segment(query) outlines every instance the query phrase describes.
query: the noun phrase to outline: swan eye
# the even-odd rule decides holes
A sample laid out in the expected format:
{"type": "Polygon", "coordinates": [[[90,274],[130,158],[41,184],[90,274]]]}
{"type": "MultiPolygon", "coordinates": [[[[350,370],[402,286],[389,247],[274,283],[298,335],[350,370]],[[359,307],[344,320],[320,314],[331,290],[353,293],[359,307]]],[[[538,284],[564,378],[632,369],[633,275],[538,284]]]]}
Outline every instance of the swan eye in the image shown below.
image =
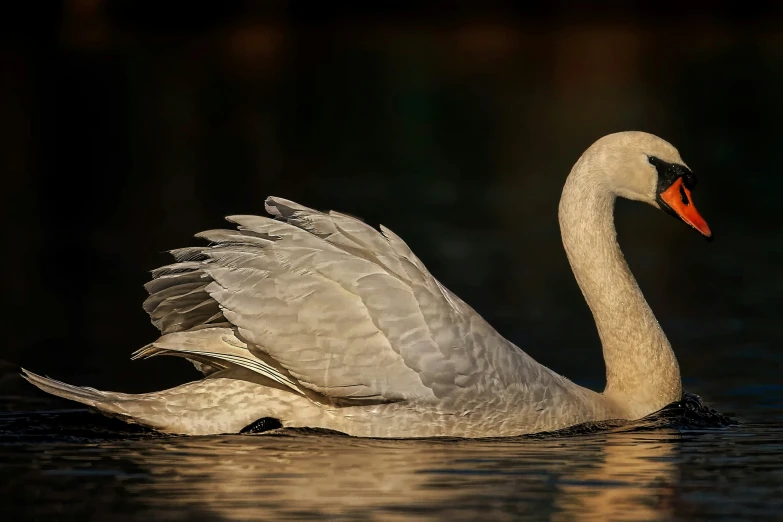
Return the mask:
{"type": "Polygon", "coordinates": [[[690,204],[690,202],[687,194],[683,185],[680,185],[679,189],[679,193],[681,198],[682,203],[686,206],[690,204]]]}

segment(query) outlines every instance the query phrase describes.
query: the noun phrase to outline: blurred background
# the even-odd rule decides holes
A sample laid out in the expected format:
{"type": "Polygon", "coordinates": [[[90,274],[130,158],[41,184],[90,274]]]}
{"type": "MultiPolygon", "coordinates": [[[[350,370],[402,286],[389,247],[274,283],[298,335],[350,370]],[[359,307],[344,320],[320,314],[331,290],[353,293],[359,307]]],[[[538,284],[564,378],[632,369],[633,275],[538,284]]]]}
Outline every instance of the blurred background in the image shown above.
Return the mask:
{"type": "Polygon", "coordinates": [[[618,237],[641,287],[676,350],[687,389],[730,408],[735,402],[712,389],[730,387],[734,398],[763,386],[779,387],[783,355],[779,311],[783,287],[780,191],[783,107],[783,11],[779,3],[714,1],[705,8],[684,8],[677,2],[637,3],[631,11],[624,2],[440,2],[424,8],[401,2],[363,3],[226,0],[211,3],[77,0],[56,2],[9,2],[0,7],[0,204],[2,323],[0,395],[38,394],[16,376],[18,365],[73,383],[129,392],[150,391],[196,378],[196,371],[183,360],[129,361],[130,353],[157,337],[141,306],[150,270],[170,261],[163,251],[194,244],[193,233],[223,226],[225,214],[262,213],[264,197],[275,194],[321,210],[338,209],[400,234],[439,279],[530,355],[583,385],[602,388],[604,371],[596,329],[572,276],[560,242],[556,211],[562,184],[577,157],[598,137],[621,130],[645,130],[673,142],[699,179],[694,200],[718,238],[710,245],[685,225],[649,207],[622,201],[617,206],[618,237]]]}

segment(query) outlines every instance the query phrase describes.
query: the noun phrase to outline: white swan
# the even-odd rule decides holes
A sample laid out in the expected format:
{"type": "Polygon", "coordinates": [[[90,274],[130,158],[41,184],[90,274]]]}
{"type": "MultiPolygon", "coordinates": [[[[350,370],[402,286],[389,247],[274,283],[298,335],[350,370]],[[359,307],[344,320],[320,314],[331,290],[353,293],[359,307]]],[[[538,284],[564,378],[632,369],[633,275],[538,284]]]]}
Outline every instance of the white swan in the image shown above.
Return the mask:
{"type": "Polygon", "coordinates": [[[336,212],[321,213],[283,199],[267,198],[266,210],[275,217],[231,216],[239,230],[212,230],[197,235],[212,242],[209,246],[173,250],[177,263],[155,270],[144,307],[163,336],[134,354],[134,359],[166,354],[185,357],[205,374],[203,379],[163,391],[136,395],[76,387],[25,371],[25,378],[44,391],[85,404],[102,413],[171,433],[204,434],[237,432],[259,418],[272,417],[289,426],[329,428],[357,436],[392,437],[452,436],[472,437],[517,435],[558,429],[589,421],[641,418],[682,397],[679,368],[669,343],[637,285],[616,242],[612,213],[616,196],[642,201],[678,217],[709,238],[712,234],[690,199],[695,178],[672,145],[650,134],[625,131],[599,139],[578,159],[565,184],[558,209],[563,243],[577,281],[594,316],[603,347],[608,385],[602,394],[585,389],[541,365],[495,331],[475,311],[437,282],[401,239],[383,226],[380,232],[358,220],[336,212]]]}

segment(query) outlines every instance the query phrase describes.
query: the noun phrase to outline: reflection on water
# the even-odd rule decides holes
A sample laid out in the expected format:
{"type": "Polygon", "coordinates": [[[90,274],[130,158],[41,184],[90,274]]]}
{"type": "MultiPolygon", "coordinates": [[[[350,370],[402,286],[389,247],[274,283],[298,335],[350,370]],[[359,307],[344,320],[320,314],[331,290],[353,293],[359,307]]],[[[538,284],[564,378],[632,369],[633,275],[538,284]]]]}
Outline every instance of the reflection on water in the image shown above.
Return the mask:
{"type": "Polygon", "coordinates": [[[56,446],[44,450],[29,448],[25,460],[34,457],[37,482],[93,482],[115,481],[125,495],[139,503],[138,509],[159,518],[174,518],[184,510],[210,514],[219,519],[285,518],[296,519],[325,515],[350,519],[405,520],[413,516],[454,519],[539,513],[541,506],[551,505],[552,520],[592,520],[621,519],[623,513],[633,513],[632,520],[665,518],[670,514],[673,485],[677,479],[676,453],[679,436],[674,430],[654,433],[608,433],[575,439],[488,441],[392,441],[356,439],[338,435],[314,433],[287,433],[276,435],[175,438],[109,443],[85,447],[56,446]]]}
{"type": "Polygon", "coordinates": [[[569,482],[568,477],[563,481],[556,503],[562,511],[551,519],[559,521],[618,520],[659,520],[671,517],[674,493],[678,477],[677,467],[674,463],[677,449],[671,442],[680,438],[676,433],[656,433],[652,437],[629,434],[613,434],[603,441],[598,452],[599,464],[583,470],[569,482]]]}
{"type": "MultiPolygon", "coordinates": [[[[213,512],[221,518],[247,519],[259,515],[259,509],[275,517],[300,518],[313,514],[365,519],[372,514],[381,519],[407,518],[412,514],[450,519],[481,516],[500,518],[505,515],[537,512],[541,503],[554,500],[555,520],[604,520],[606,515],[627,510],[654,519],[666,515],[667,501],[647,505],[648,498],[668,495],[677,470],[671,461],[675,448],[670,442],[672,434],[655,434],[653,444],[638,444],[639,436],[620,433],[580,440],[578,450],[569,449],[566,441],[493,442],[365,441],[334,436],[321,436],[315,452],[311,436],[262,437],[257,441],[232,438],[213,446],[214,441],[190,441],[157,451],[149,470],[155,480],[134,490],[142,498],[151,486],[157,491],[155,509],[166,509],[166,489],[172,494],[182,493],[181,482],[188,482],[189,496],[206,507],[224,506],[213,512]],[[618,475],[609,468],[620,463],[625,471],[618,475]],[[621,505],[612,504],[620,493],[625,498],[621,505]],[[187,456],[185,470],[176,456],[187,456]]],[[[145,450],[135,457],[150,456],[145,450]]]]}
{"type": "Polygon", "coordinates": [[[773,463],[783,449],[780,429],[753,425],[698,431],[682,431],[639,424],[578,435],[479,440],[442,439],[420,440],[358,439],[336,434],[304,430],[283,430],[264,434],[203,437],[164,437],[141,433],[123,433],[119,440],[95,440],[75,439],[78,443],[57,442],[32,443],[28,440],[0,445],[0,489],[11,513],[30,517],[175,520],[180,519],[224,520],[279,519],[299,520],[327,517],[335,520],[488,519],[526,519],[564,521],[706,519],[732,518],[754,512],[754,520],[773,519],[783,506],[773,495],[783,481],[773,463]],[[752,472],[755,482],[744,489],[744,499],[736,499],[729,509],[724,506],[727,481],[748,478],[752,472]],[[753,506],[763,501],[760,511],[753,506]]]}

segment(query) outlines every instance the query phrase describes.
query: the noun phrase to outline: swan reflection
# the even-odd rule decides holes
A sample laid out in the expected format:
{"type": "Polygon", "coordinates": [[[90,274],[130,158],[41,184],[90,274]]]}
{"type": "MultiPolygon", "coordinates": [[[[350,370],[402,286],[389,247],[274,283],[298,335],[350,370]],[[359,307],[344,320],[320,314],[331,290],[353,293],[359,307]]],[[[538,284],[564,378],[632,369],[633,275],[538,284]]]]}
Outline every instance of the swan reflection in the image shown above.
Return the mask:
{"type": "Polygon", "coordinates": [[[252,436],[181,438],[117,444],[113,449],[119,459],[131,461],[135,469],[145,470],[145,479],[128,483],[128,492],[141,501],[152,517],[167,518],[192,510],[204,516],[235,520],[328,517],[332,519],[389,520],[433,519],[509,519],[548,511],[550,521],[651,520],[669,518],[678,476],[676,461],[679,437],[677,431],[631,432],[617,430],[584,436],[533,439],[463,440],[395,440],[357,439],[337,435],[290,432],[252,436]]]}

